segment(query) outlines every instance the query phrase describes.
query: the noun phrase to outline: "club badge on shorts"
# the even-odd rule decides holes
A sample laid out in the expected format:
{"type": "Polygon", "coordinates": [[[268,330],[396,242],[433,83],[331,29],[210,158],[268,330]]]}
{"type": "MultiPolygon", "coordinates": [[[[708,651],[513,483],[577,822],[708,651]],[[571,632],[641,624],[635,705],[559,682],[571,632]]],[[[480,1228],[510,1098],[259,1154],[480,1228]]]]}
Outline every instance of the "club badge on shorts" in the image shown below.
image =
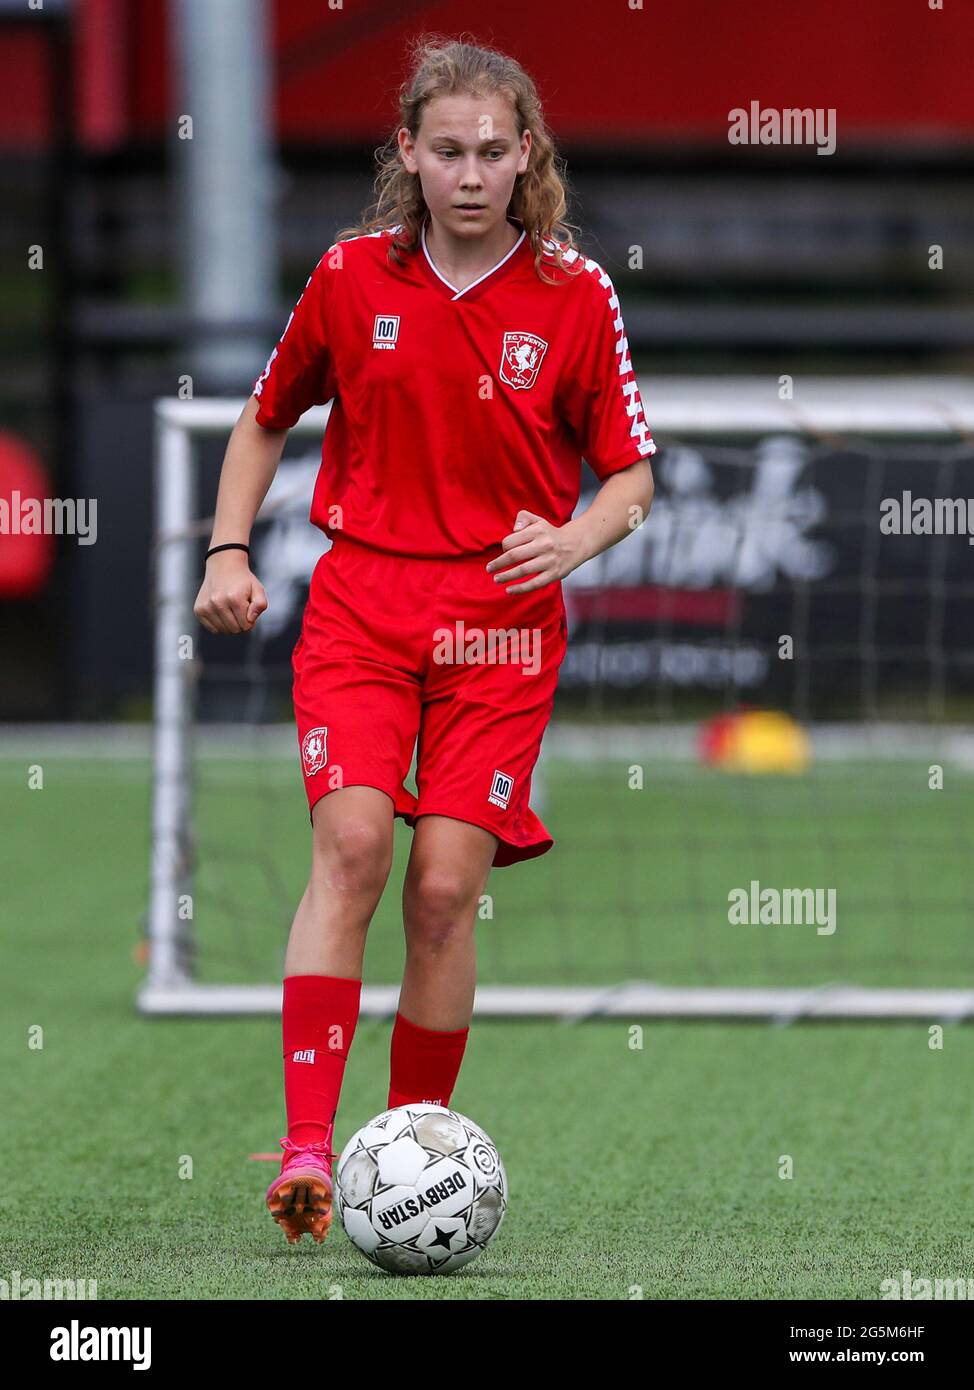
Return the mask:
{"type": "Polygon", "coordinates": [[[548,345],[545,340],[529,332],[511,331],[504,334],[500,372],[500,379],[515,389],[528,389],[534,384],[548,345]]]}
{"type": "Polygon", "coordinates": [[[310,777],[320,772],[327,762],[327,727],[319,727],[307,732],[302,742],[301,752],[305,775],[310,777]]]}

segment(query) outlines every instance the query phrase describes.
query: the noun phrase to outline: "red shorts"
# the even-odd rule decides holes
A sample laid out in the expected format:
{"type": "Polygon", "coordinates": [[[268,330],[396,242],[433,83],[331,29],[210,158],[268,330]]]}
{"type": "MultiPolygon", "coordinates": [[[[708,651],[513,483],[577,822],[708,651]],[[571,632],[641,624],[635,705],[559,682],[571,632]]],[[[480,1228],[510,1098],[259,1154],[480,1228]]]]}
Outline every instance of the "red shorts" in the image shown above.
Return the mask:
{"type": "Polygon", "coordinates": [[[540,855],[552,847],[553,839],[529,805],[531,778],[552,709],[559,670],[567,648],[567,621],[560,583],[512,595],[484,567],[502,548],[474,557],[431,559],[391,556],[341,535],[317,563],[293,660],[293,698],[308,807],[339,786],[366,785],[385,791],[410,827],[424,813],[447,816],[483,827],[500,839],[493,862],[497,868],[540,855]],[[417,740],[417,795],[405,788],[417,740]]]}

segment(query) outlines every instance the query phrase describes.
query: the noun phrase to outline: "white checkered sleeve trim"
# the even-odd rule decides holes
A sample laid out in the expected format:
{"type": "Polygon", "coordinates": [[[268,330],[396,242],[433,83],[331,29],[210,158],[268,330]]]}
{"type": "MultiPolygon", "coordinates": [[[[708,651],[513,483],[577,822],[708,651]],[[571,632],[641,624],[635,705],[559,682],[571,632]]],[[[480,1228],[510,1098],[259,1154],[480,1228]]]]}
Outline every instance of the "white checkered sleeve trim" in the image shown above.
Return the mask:
{"type": "Polygon", "coordinates": [[[616,333],[615,352],[619,359],[618,370],[625,411],[631,422],[630,435],[635,442],[638,453],[643,457],[655,454],[656,448],[645,415],[631,358],[619,301],[610,277],[600,265],[587,257],[584,262],[587,271],[597,278],[600,285],[607,293],[607,304],[614,317],[613,327],[616,333]]]}

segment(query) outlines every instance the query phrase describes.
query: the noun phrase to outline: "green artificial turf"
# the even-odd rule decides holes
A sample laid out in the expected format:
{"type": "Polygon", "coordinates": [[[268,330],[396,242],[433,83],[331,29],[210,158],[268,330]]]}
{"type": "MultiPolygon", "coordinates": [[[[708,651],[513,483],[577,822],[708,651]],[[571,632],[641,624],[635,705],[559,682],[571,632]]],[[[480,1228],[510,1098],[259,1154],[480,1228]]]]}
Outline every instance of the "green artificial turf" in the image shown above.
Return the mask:
{"type": "MultiPolygon", "coordinates": [[[[273,1166],[248,1155],[273,1149],[284,1127],[278,1021],[142,1019],[132,1005],[143,968],[135,960],[147,883],[149,776],[145,763],[43,756],[0,759],[4,835],[2,981],[0,1277],[97,1279],[99,1298],[879,1298],[881,1281],[910,1268],[913,1278],[974,1277],[971,1081],[974,1029],[945,1028],[942,1050],[930,1048],[927,1024],[794,1026],[642,1023],[642,1047],[633,1047],[632,1020],[587,1023],[475,1021],[453,1104],[486,1128],[502,1152],[510,1183],[510,1211],[493,1246],[475,1263],[445,1278],[395,1278],[367,1264],[335,1226],[324,1247],[289,1247],[262,1204],[273,1166]],[[28,791],[26,761],[44,765],[44,790],[28,791]],[[793,1178],[778,1176],[783,1155],[793,1159],[793,1178]],[[27,1045],[39,1025],[44,1047],[27,1045]]],[[[970,781],[929,793],[923,770],[909,765],[824,767],[801,779],[729,779],[674,765],[648,774],[644,792],[627,789],[624,769],[550,766],[546,817],[560,844],[545,860],[493,874],[494,917],[479,926],[483,979],[607,983],[636,976],[674,983],[810,983],[854,977],[859,983],[970,985],[969,862],[957,850],[970,825],[970,781]],[[754,876],[766,884],[837,886],[840,924],[831,938],[806,927],[730,927],[725,894],[754,876]]],[[[273,980],[290,911],[304,881],[307,823],[299,781],[291,767],[261,771],[275,792],[255,809],[253,796],[220,792],[220,767],[201,787],[197,927],[206,978],[273,980]],[[236,882],[248,922],[235,932],[219,910],[221,876],[236,882]],[[235,853],[255,867],[252,884],[233,868],[235,853]]],[[[386,1104],[390,1021],[359,1021],[335,1132],[338,1144],[386,1104]]],[[[397,827],[397,863],[370,937],[366,981],[394,981],[402,959],[397,891],[410,832],[397,827]]]]}

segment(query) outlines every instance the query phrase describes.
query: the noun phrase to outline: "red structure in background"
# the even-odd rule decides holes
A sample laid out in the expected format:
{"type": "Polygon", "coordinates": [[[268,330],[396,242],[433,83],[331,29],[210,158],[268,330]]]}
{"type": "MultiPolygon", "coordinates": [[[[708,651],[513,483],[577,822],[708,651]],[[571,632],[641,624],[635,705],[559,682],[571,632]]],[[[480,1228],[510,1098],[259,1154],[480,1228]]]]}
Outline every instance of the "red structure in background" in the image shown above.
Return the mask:
{"type": "MultiPolygon", "coordinates": [[[[359,0],[334,10],[321,0],[273,0],[272,21],[277,87],[277,128],[281,141],[330,145],[376,140],[394,120],[396,89],[404,73],[407,40],[422,31],[469,36],[512,52],[535,76],[558,140],[615,149],[669,141],[725,146],[728,111],[756,100],[764,107],[834,107],[841,143],[974,144],[974,92],[968,55],[974,50],[974,6],[967,0],[947,0],[941,11],[920,0],[800,0],[684,0],[663,5],[644,0],[642,10],[625,4],[524,5],[522,0],[496,0],[486,9],[447,0],[359,0]]],[[[161,141],[171,116],[168,0],[77,0],[75,11],[78,143],[89,150],[111,148],[128,140],[161,141]]],[[[46,98],[43,54],[23,25],[0,39],[0,140],[23,151],[44,141],[46,98]]]]}
{"type": "MultiPolygon", "coordinates": [[[[41,593],[46,585],[55,560],[56,537],[46,534],[20,533],[15,520],[13,525],[0,529],[0,599],[21,599],[33,597],[41,593]]],[[[27,445],[13,434],[0,431],[0,516],[20,511],[20,499],[37,499],[41,502],[52,494],[46,473],[39,459],[27,445]]]]}

